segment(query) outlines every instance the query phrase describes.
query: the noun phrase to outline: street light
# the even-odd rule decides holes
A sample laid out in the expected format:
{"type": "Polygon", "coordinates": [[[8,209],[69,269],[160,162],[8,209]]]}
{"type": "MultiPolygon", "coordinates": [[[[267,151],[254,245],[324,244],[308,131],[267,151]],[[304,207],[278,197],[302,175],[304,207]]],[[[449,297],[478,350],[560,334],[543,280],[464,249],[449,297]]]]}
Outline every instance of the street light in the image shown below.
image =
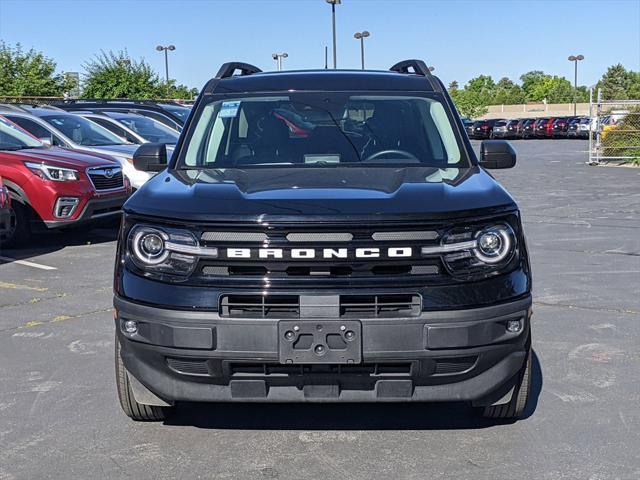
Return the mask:
{"type": "Polygon", "coordinates": [[[578,61],[582,61],[585,57],[582,55],[578,55],[576,56],[572,55],[568,57],[568,60],[574,62],[574,93],[573,97],[574,109],[574,116],[576,115],[577,107],[577,67],[578,61]]]}
{"type": "Polygon", "coordinates": [[[336,69],[337,67],[337,61],[336,38],[336,27],[335,10],[335,6],[341,4],[341,0],[326,0],[327,3],[331,4],[332,12],[332,21],[333,43],[333,68],[336,69]]]}
{"type": "Polygon", "coordinates": [[[282,71],[282,60],[286,58],[288,58],[288,54],[285,52],[286,53],[277,54],[279,53],[274,53],[273,52],[272,57],[277,63],[277,67],[278,71],[282,71]]]}
{"type": "Polygon", "coordinates": [[[365,31],[355,33],[354,36],[355,39],[360,40],[361,52],[361,67],[364,71],[365,67],[364,54],[364,38],[366,38],[370,36],[369,32],[365,30],[365,31]]]}
{"type": "Polygon", "coordinates": [[[165,61],[165,74],[166,82],[167,96],[169,96],[169,80],[168,57],[168,51],[173,51],[177,48],[173,45],[170,45],[166,46],[158,45],[155,49],[160,52],[164,51],[165,61]]]}

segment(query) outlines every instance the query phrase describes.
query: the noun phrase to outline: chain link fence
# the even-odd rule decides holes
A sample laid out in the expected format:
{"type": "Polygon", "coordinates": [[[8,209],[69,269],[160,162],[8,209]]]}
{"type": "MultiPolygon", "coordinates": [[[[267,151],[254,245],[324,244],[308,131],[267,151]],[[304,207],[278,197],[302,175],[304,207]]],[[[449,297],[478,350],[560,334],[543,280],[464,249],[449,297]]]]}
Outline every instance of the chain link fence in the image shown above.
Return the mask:
{"type": "Polygon", "coordinates": [[[595,165],[610,164],[626,164],[640,166],[640,100],[602,100],[600,90],[598,90],[595,101],[591,93],[590,109],[589,164],[595,165]]]}

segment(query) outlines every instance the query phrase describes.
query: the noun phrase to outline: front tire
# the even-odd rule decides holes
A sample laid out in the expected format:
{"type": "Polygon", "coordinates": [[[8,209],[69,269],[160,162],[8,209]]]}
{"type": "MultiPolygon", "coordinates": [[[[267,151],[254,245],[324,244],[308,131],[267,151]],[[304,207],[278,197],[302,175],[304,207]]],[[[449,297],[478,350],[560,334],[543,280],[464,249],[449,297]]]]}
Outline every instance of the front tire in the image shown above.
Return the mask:
{"type": "Polygon", "coordinates": [[[158,406],[141,404],[136,401],[129,380],[127,371],[122,361],[120,343],[116,335],[115,344],[115,363],[117,391],[120,404],[123,411],[127,416],[136,421],[160,421],[165,419],[171,411],[171,407],[162,407],[158,406]]]}
{"type": "Polygon", "coordinates": [[[531,354],[531,347],[529,345],[524,365],[517,376],[513,393],[509,402],[503,404],[483,407],[479,410],[482,417],[496,419],[517,419],[523,416],[529,396],[531,388],[532,365],[531,354]]]}
{"type": "Polygon", "coordinates": [[[9,248],[22,245],[29,240],[31,233],[30,220],[31,222],[29,207],[26,206],[14,200],[10,206],[10,220],[9,229],[0,239],[0,245],[4,248],[9,248]]]}

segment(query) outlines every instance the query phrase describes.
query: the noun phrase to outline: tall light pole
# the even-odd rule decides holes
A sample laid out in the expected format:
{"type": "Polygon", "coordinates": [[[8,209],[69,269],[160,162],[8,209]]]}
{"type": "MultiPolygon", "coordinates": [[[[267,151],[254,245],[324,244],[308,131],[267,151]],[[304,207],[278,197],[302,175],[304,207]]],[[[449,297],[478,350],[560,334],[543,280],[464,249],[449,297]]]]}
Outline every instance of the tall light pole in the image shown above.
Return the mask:
{"type": "Polygon", "coordinates": [[[573,95],[574,111],[574,116],[576,115],[577,109],[577,69],[578,61],[584,60],[584,55],[578,55],[576,56],[572,55],[568,57],[568,60],[574,62],[574,91],[573,95]]]}
{"type": "Polygon", "coordinates": [[[288,55],[285,51],[285,53],[278,54],[280,53],[274,53],[273,52],[272,57],[277,63],[277,67],[278,71],[282,71],[282,60],[286,58],[288,58],[288,55]]]}
{"type": "Polygon", "coordinates": [[[336,35],[336,24],[335,9],[336,5],[341,4],[341,0],[326,0],[327,3],[331,4],[332,12],[332,21],[333,43],[333,68],[336,69],[337,67],[337,58],[336,35]]]}
{"type": "Polygon", "coordinates": [[[167,96],[169,96],[169,79],[168,56],[168,51],[173,51],[177,48],[173,45],[169,45],[167,46],[157,45],[156,50],[160,52],[164,50],[165,62],[165,74],[166,84],[167,96]]]}
{"type": "Polygon", "coordinates": [[[364,39],[370,36],[369,32],[365,30],[365,31],[355,33],[354,36],[355,39],[360,40],[361,54],[361,67],[364,71],[365,67],[364,46],[364,39]]]}

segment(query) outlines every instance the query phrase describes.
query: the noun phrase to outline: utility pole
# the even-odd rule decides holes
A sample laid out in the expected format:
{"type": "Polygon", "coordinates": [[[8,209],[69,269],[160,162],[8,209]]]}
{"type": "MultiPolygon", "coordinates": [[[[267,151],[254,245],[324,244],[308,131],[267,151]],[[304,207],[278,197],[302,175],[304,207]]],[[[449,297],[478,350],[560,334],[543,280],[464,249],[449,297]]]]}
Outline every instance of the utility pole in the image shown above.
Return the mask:
{"type": "Polygon", "coordinates": [[[363,71],[365,68],[364,41],[364,39],[370,36],[370,32],[369,32],[365,30],[365,31],[355,33],[354,36],[355,39],[360,40],[361,54],[361,67],[363,71]]]}
{"type": "Polygon", "coordinates": [[[336,22],[335,9],[336,5],[341,4],[341,0],[326,0],[327,3],[331,4],[332,12],[332,24],[333,46],[333,68],[336,69],[337,67],[337,58],[336,35],[336,22]]]}
{"type": "Polygon", "coordinates": [[[164,46],[159,45],[155,48],[158,52],[164,51],[165,61],[165,77],[166,85],[167,99],[170,95],[169,80],[168,53],[168,51],[173,51],[177,48],[173,45],[164,46]]]}
{"type": "Polygon", "coordinates": [[[288,54],[285,52],[280,54],[278,53],[274,53],[273,52],[272,57],[277,63],[277,70],[280,71],[282,70],[282,61],[283,59],[288,58],[288,54]]]}
{"type": "Polygon", "coordinates": [[[574,106],[573,113],[576,117],[577,107],[577,69],[578,61],[584,60],[584,55],[578,55],[576,56],[572,55],[568,57],[568,60],[574,62],[574,83],[573,102],[574,106]]]}

